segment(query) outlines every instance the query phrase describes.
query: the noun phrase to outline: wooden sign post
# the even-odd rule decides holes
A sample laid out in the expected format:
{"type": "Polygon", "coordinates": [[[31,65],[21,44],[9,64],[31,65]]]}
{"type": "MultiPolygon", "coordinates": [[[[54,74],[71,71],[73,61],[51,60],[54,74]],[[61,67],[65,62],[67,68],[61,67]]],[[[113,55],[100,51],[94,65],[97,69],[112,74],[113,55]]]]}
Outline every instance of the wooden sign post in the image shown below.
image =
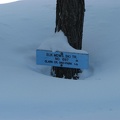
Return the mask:
{"type": "Polygon", "coordinates": [[[39,65],[45,65],[58,67],[69,68],[85,69],[88,69],[89,65],[89,57],[88,53],[79,53],[63,52],[54,52],[47,50],[43,50],[37,49],[36,52],[36,64],[39,65]]]}

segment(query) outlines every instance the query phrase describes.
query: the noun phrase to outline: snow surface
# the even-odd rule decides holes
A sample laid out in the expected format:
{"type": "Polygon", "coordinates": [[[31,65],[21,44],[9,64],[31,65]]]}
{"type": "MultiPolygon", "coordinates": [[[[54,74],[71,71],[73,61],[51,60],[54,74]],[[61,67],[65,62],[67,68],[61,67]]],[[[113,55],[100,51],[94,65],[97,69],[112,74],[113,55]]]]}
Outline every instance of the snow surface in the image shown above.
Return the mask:
{"type": "Polygon", "coordinates": [[[83,44],[83,49],[87,51],[90,55],[90,66],[89,70],[84,71],[81,75],[80,80],[71,80],[55,78],[49,75],[50,67],[44,66],[40,66],[36,65],[35,61],[35,53],[37,48],[46,40],[50,38],[54,35],[55,19],[55,10],[56,0],[22,0],[22,1],[10,3],[11,4],[1,4],[0,7],[0,75],[0,120],[74,120],[119,120],[120,118],[120,57],[119,53],[120,49],[120,33],[119,35],[120,27],[120,19],[119,15],[120,9],[120,0],[86,0],[86,9],[84,29],[83,44]]]}
{"type": "Polygon", "coordinates": [[[83,50],[79,50],[75,49],[69,45],[67,38],[63,33],[62,31],[55,33],[53,36],[42,42],[38,49],[43,50],[49,50],[53,52],[60,51],[65,52],[78,53],[89,54],[87,52],[83,50]]]}
{"type": "Polygon", "coordinates": [[[18,0],[0,0],[0,4],[4,4],[13,2],[20,1],[18,0]]]}

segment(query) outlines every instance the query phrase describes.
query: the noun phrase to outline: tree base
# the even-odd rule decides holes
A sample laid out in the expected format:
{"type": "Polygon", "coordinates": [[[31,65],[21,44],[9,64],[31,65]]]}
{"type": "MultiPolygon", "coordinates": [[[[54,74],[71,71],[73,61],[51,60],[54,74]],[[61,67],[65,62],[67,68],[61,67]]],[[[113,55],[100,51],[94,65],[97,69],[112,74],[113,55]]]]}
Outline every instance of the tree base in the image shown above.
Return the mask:
{"type": "Polygon", "coordinates": [[[60,78],[71,79],[78,80],[79,78],[79,77],[78,73],[82,73],[82,71],[80,69],[68,68],[54,67],[52,67],[51,74],[52,76],[60,78]]]}

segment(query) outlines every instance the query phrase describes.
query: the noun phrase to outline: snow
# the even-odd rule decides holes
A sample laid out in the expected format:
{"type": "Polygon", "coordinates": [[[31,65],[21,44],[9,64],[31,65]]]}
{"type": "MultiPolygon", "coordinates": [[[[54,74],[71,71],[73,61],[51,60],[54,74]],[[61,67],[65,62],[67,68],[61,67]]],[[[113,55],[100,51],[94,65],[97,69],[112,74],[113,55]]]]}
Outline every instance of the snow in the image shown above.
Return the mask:
{"type": "MultiPolygon", "coordinates": [[[[57,78],[50,76],[50,67],[46,66],[40,66],[36,65],[35,61],[35,55],[36,49],[46,41],[46,40],[54,38],[54,36],[58,38],[64,36],[54,35],[55,19],[55,8],[56,0],[21,0],[23,1],[8,3],[10,4],[1,4],[0,7],[0,75],[0,120],[74,120],[120,120],[120,86],[119,88],[120,80],[120,75],[119,77],[120,69],[119,65],[120,57],[119,53],[120,49],[119,45],[120,33],[119,35],[120,27],[120,19],[119,15],[120,7],[120,0],[113,1],[103,0],[100,1],[96,0],[86,0],[86,10],[84,27],[83,46],[83,50],[85,50],[89,53],[90,59],[90,68],[84,71],[80,76],[80,80],[73,80],[63,79],[57,78]]],[[[53,45],[53,52],[56,48],[53,45]]],[[[62,44],[63,40],[59,43],[62,44]]],[[[56,46],[57,43],[53,44],[56,46]]]]}
{"type": "Polygon", "coordinates": [[[63,33],[61,30],[60,32],[54,33],[54,35],[49,38],[41,43],[41,44],[38,49],[43,50],[49,50],[53,52],[60,51],[65,52],[78,53],[89,54],[87,52],[83,50],[79,50],[75,49],[69,45],[67,38],[63,33]]]}
{"type": "Polygon", "coordinates": [[[0,4],[4,4],[14,2],[19,1],[17,0],[0,0],[0,4]]]}

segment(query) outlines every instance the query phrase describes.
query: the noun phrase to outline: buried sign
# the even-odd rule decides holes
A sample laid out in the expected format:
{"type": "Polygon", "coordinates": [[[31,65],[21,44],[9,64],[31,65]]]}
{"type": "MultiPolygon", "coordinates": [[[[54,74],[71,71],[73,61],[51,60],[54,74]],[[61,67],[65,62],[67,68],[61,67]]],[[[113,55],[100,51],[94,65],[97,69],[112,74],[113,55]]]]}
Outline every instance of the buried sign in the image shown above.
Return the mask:
{"type": "Polygon", "coordinates": [[[80,53],[64,52],[54,52],[47,50],[43,50],[37,49],[36,52],[36,64],[41,65],[46,65],[60,67],[71,68],[75,68],[88,69],[89,65],[89,57],[88,53],[80,53]]]}

